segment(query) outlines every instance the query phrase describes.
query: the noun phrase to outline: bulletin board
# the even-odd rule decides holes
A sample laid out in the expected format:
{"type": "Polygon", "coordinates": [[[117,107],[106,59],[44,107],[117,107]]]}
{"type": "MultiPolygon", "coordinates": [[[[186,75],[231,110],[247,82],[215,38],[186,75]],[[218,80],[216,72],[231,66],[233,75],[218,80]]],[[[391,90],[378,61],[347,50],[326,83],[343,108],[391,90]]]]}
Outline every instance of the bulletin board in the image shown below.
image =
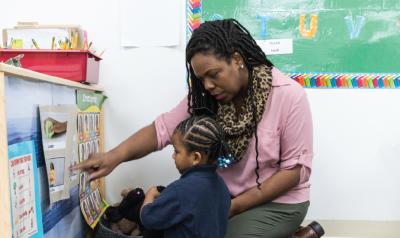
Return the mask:
{"type": "MultiPolygon", "coordinates": [[[[83,89],[92,92],[97,91],[101,94],[102,89],[77,83],[23,69],[13,67],[0,63],[0,96],[1,100],[0,121],[1,138],[0,163],[1,187],[0,206],[0,228],[3,237],[38,237],[57,238],[61,236],[66,237],[85,237],[85,222],[80,210],[79,201],[79,188],[77,182],[69,187],[69,198],[50,203],[48,178],[42,144],[41,122],[39,116],[39,105],[76,105],[76,92],[83,89]],[[28,205],[28,209],[18,209],[26,203],[34,205],[28,205]],[[15,212],[15,208],[19,210],[13,218],[11,214],[15,212]],[[25,173],[31,176],[24,177],[25,173]]],[[[101,115],[100,132],[103,139],[102,121],[101,115]]],[[[100,146],[100,152],[104,147],[104,143],[101,139],[100,146]]]]}
{"type": "Polygon", "coordinates": [[[194,29],[198,27],[201,22],[227,18],[235,18],[246,27],[257,41],[289,39],[292,41],[293,53],[285,54],[267,55],[273,64],[306,87],[357,88],[400,88],[400,62],[397,58],[400,54],[400,2],[385,0],[317,0],[300,0],[277,1],[265,0],[188,0],[187,7],[187,17],[188,23],[187,32],[188,38],[194,29]]]}

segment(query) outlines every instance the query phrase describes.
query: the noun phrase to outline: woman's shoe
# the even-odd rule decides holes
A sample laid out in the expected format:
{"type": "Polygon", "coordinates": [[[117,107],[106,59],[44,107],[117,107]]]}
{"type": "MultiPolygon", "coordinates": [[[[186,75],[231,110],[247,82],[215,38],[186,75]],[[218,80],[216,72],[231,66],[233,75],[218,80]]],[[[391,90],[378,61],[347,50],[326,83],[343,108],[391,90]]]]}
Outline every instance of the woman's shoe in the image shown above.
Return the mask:
{"type": "Polygon", "coordinates": [[[300,227],[293,236],[289,237],[292,238],[318,238],[324,235],[325,234],[324,230],[320,224],[318,222],[314,221],[308,225],[304,227],[300,227]]]}

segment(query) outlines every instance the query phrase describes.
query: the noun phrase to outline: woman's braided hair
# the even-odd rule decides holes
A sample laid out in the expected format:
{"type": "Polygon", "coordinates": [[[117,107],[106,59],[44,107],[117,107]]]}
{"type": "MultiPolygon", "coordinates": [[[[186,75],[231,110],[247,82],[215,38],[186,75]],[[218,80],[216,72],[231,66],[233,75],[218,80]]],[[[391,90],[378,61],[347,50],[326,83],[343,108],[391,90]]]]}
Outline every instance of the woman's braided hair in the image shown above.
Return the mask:
{"type": "Polygon", "coordinates": [[[192,115],[215,115],[217,111],[217,102],[205,89],[201,82],[195,75],[191,64],[191,60],[195,54],[199,53],[215,55],[218,59],[223,59],[230,63],[232,55],[236,52],[240,54],[249,73],[249,78],[248,95],[252,98],[253,122],[256,142],[255,146],[257,163],[255,171],[257,177],[256,184],[260,187],[259,177],[258,144],[256,113],[256,108],[253,89],[253,78],[252,71],[255,66],[264,65],[271,67],[274,65],[267,59],[265,54],[250,34],[248,30],[242,26],[239,22],[234,19],[223,19],[225,20],[208,21],[200,25],[193,33],[187,45],[186,50],[187,83],[189,88],[188,97],[188,112],[192,115]]]}

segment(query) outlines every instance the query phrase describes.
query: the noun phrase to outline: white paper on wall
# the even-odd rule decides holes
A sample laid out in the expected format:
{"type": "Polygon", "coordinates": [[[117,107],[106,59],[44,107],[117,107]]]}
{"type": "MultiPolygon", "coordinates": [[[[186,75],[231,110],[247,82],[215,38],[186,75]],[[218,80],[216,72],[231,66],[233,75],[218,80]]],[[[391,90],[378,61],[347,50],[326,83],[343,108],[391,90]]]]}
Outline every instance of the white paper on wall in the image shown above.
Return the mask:
{"type": "Polygon", "coordinates": [[[259,45],[266,55],[270,55],[289,54],[293,54],[293,39],[270,39],[268,40],[257,40],[257,44],[259,45]]]}
{"type": "Polygon", "coordinates": [[[157,0],[150,1],[146,0],[120,0],[121,32],[121,46],[126,47],[160,46],[174,46],[179,45],[180,37],[181,15],[175,13],[180,7],[180,1],[174,0],[173,1],[157,0]]]}

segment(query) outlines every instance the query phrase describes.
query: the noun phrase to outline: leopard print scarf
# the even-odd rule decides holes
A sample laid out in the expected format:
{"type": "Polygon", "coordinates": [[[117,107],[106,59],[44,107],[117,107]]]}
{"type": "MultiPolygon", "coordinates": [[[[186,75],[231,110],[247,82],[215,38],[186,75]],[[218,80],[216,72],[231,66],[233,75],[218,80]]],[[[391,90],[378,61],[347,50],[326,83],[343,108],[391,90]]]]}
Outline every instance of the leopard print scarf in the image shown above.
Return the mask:
{"type": "Polygon", "coordinates": [[[252,86],[254,95],[254,99],[253,99],[248,95],[241,106],[241,111],[240,115],[237,115],[233,102],[230,102],[226,104],[218,103],[217,120],[226,134],[225,138],[226,138],[229,148],[235,160],[238,161],[242,159],[244,153],[255,130],[253,120],[252,99],[255,100],[256,112],[256,124],[261,120],[265,105],[266,102],[271,89],[272,79],[271,67],[264,65],[253,67],[252,77],[254,82],[252,86]]]}

